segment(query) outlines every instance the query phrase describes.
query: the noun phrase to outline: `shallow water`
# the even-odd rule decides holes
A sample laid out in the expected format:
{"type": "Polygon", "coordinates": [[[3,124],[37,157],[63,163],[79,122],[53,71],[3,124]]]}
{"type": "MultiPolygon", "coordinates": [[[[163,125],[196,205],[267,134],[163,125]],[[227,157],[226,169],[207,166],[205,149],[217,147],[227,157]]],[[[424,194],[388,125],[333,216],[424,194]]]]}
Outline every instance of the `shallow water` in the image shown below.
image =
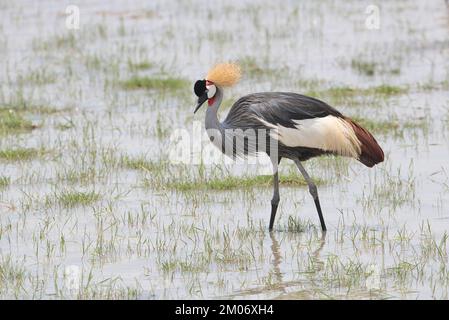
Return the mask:
{"type": "MultiPolygon", "coordinates": [[[[80,30],[68,30],[65,26],[65,3],[58,1],[17,1],[0,4],[0,107],[45,106],[63,110],[49,115],[28,113],[26,117],[41,127],[28,133],[0,135],[0,149],[44,146],[48,151],[44,156],[28,161],[0,161],[0,176],[11,179],[8,186],[0,188],[0,244],[2,279],[0,297],[53,298],[253,298],[308,299],[447,298],[449,281],[447,237],[449,218],[449,137],[449,10],[444,1],[397,1],[380,4],[380,30],[369,30],[365,25],[367,3],[356,1],[287,2],[282,8],[269,1],[222,1],[206,2],[189,0],[180,2],[80,1],[80,30]],[[258,187],[226,191],[203,190],[178,191],[151,182],[158,172],[125,168],[116,163],[121,155],[143,156],[150,162],[166,158],[171,148],[170,133],[179,128],[193,133],[192,122],[203,121],[204,109],[192,116],[195,98],[189,86],[180,91],[124,90],[118,83],[134,75],[184,78],[193,84],[218,60],[254,61],[261,70],[246,73],[240,84],[226,92],[227,99],[258,91],[292,91],[305,93],[339,87],[370,88],[384,84],[408,89],[401,95],[350,97],[332,104],[345,114],[376,120],[397,119],[401,125],[396,135],[391,132],[375,134],[386,155],[386,161],[372,169],[346,159],[313,160],[305,164],[311,174],[328,182],[318,187],[328,232],[322,235],[312,199],[304,187],[281,186],[281,201],[274,233],[267,233],[272,187],[258,187]],[[94,191],[100,195],[98,201],[69,208],[56,201],[62,191],[94,191]],[[353,60],[376,64],[373,76],[353,67],[353,60]],[[80,289],[69,285],[68,266],[76,267],[80,289]],[[128,62],[148,61],[153,65],[146,70],[131,71],[128,62]],[[300,218],[301,232],[288,221],[300,218]],[[80,174],[93,171],[93,177],[82,179],[80,174]],[[60,124],[74,123],[63,131],[60,124]],[[38,73],[38,80],[29,76],[38,73]],[[419,126],[404,125],[419,122],[419,126]]],[[[260,168],[240,164],[205,167],[205,176],[255,175],[260,168]]],[[[174,181],[199,173],[199,166],[173,166],[158,173],[174,181]]],[[[288,161],[282,161],[282,171],[295,169],[288,161]]]]}

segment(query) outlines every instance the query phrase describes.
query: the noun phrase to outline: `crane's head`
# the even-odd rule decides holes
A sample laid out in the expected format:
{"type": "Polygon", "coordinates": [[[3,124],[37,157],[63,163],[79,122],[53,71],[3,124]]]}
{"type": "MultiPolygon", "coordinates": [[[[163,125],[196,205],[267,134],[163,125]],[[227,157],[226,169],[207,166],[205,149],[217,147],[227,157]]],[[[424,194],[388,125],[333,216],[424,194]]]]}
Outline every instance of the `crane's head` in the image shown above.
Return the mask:
{"type": "Polygon", "coordinates": [[[198,102],[196,107],[194,111],[194,114],[201,107],[204,102],[208,100],[211,103],[209,104],[214,103],[213,102],[217,89],[214,83],[208,80],[203,79],[205,80],[199,80],[195,82],[194,89],[195,94],[198,96],[198,102]]]}
{"type": "Polygon", "coordinates": [[[194,112],[195,113],[207,100],[211,106],[215,100],[215,96],[218,90],[222,87],[229,87],[233,85],[238,82],[241,76],[241,71],[240,66],[234,63],[221,63],[213,67],[208,73],[205,79],[196,81],[194,87],[194,91],[198,98],[198,102],[194,112]]]}

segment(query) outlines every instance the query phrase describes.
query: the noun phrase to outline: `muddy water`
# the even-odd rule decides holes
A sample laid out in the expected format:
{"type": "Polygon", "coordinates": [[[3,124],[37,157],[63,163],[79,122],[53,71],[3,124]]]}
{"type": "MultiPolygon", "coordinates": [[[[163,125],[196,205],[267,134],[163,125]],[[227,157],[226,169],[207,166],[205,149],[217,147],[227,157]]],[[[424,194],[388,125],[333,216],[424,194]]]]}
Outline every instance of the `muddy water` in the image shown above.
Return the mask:
{"type": "MultiPolygon", "coordinates": [[[[281,7],[271,2],[235,1],[179,1],[79,2],[80,29],[66,29],[66,4],[58,1],[0,3],[0,76],[2,105],[19,106],[24,100],[31,109],[40,104],[66,112],[26,116],[41,127],[29,133],[0,136],[0,148],[43,146],[50,150],[43,158],[21,162],[0,161],[0,175],[11,178],[9,186],[0,189],[0,243],[1,263],[23,277],[11,277],[0,290],[1,297],[83,298],[93,296],[112,298],[375,298],[448,298],[447,248],[444,244],[449,222],[448,124],[449,36],[449,10],[443,1],[425,2],[399,1],[380,4],[380,29],[370,29],[365,26],[367,3],[356,1],[290,2],[281,7]],[[201,111],[193,117],[194,97],[189,87],[183,91],[123,90],[117,83],[136,74],[129,69],[128,62],[150,61],[152,67],[137,72],[139,76],[183,78],[193,83],[217,60],[253,59],[262,71],[246,74],[239,85],[225,93],[230,98],[257,91],[280,90],[302,92],[337,87],[368,88],[386,84],[408,89],[404,94],[378,98],[369,104],[353,106],[341,101],[335,106],[346,114],[377,120],[421,121],[422,126],[403,129],[400,138],[389,133],[377,135],[386,155],[386,162],[370,170],[353,161],[344,161],[342,171],[328,161],[307,163],[312,175],[327,178],[330,182],[318,188],[329,232],[321,235],[313,202],[304,187],[282,187],[280,208],[275,232],[268,234],[270,186],[231,191],[192,190],[185,193],[143,182],[157,173],[127,169],[117,166],[106,154],[140,156],[155,162],[169,154],[171,132],[176,129],[192,130],[193,120],[203,121],[201,111]],[[100,200],[86,206],[64,207],[51,199],[66,190],[99,192],[100,200]],[[95,168],[95,178],[86,182],[60,178],[70,171],[85,172],[95,168]],[[70,291],[70,276],[64,275],[70,265],[80,271],[75,282],[81,281],[80,291],[70,291]],[[353,61],[373,62],[377,69],[372,76],[352,67],[353,61]],[[289,219],[294,217],[306,224],[302,232],[288,231],[289,219]],[[73,127],[64,131],[57,126],[72,121],[73,127]],[[44,80],[26,77],[44,71],[44,80]]],[[[222,176],[258,173],[257,166],[234,165],[206,167],[206,172],[221,172],[222,176]]],[[[198,166],[185,166],[162,173],[174,179],[198,171],[198,166]]],[[[284,170],[293,167],[285,161],[284,170]]]]}

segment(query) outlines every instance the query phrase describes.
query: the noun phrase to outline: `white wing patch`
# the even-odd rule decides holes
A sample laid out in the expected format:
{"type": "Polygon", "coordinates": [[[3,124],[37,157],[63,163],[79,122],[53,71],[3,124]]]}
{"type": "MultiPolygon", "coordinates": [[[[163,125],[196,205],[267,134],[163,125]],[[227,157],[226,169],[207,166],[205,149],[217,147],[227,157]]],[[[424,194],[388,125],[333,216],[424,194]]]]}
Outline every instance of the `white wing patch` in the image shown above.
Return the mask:
{"type": "Polygon", "coordinates": [[[352,157],[358,159],[361,152],[361,143],[357,138],[352,126],[342,119],[330,115],[325,117],[300,120],[292,120],[296,123],[295,128],[290,128],[277,124],[272,124],[260,118],[257,119],[265,125],[273,129],[270,133],[271,137],[275,138],[285,145],[291,147],[304,147],[315,148],[336,153],[343,156],[352,157]]]}

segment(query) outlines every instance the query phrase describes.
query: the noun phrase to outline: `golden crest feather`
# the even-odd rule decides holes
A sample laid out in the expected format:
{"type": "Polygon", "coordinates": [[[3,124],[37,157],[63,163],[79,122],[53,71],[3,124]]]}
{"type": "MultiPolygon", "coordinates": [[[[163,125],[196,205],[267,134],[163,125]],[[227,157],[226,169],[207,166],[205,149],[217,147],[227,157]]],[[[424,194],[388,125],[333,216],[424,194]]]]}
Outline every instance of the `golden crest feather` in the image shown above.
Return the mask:
{"type": "Polygon", "coordinates": [[[241,69],[239,65],[235,63],[220,63],[216,65],[211,69],[210,69],[205,79],[211,81],[219,86],[225,87],[229,87],[234,85],[240,80],[241,76],[241,69]]]}

